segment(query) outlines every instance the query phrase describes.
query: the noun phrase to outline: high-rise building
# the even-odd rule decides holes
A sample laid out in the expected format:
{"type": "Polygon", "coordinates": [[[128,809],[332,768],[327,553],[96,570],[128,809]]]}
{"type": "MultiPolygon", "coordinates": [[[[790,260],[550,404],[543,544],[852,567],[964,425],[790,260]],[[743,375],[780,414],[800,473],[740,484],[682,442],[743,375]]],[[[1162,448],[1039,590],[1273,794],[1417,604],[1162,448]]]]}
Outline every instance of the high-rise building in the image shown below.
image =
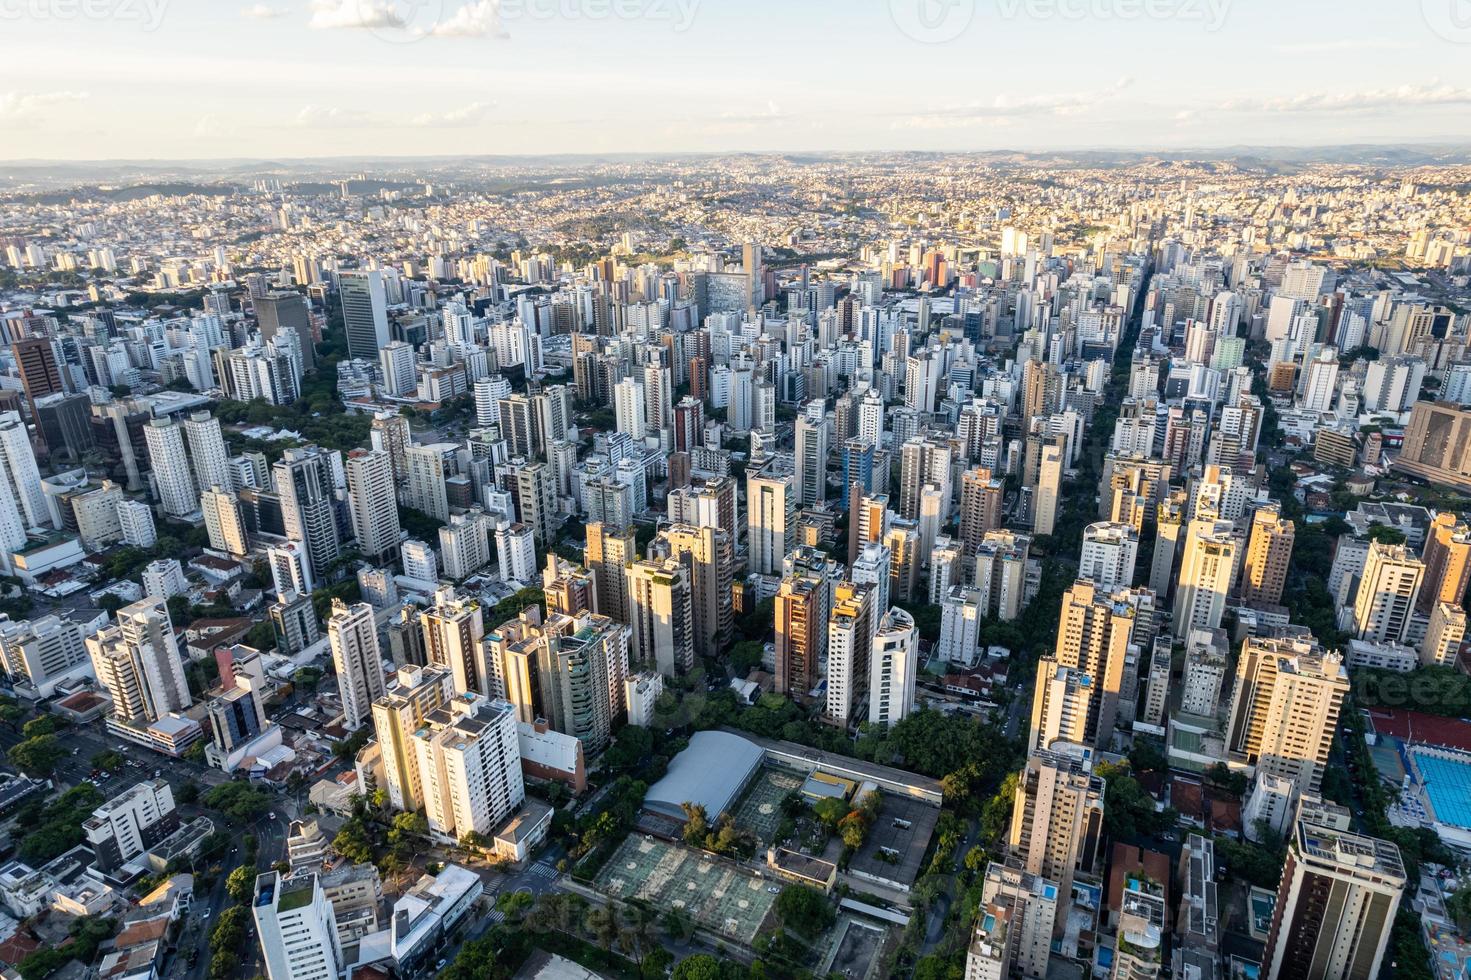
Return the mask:
{"type": "Polygon", "coordinates": [[[516,486],[516,504],[520,522],[530,528],[536,542],[545,548],[549,548],[555,541],[556,531],[556,489],[554,476],[549,466],[541,461],[513,466],[516,486]]]}
{"type": "Polygon", "coordinates": [[[486,637],[488,656],[501,695],[514,706],[519,721],[529,725],[543,720],[552,730],[578,738],[587,753],[600,752],[610,739],[613,721],[624,712],[625,682],[628,676],[629,627],[584,611],[573,616],[554,614],[542,625],[537,614],[529,610],[520,617],[503,625],[486,637]]]}
{"type": "Polygon", "coordinates": [[[666,548],[669,555],[688,567],[692,594],[695,654],[702,657],[716,657],[732,637],[734,620],[732,602],[734,551],[731,535],[716,527],[698,527],[686,524],[675,524],[663,531],[655,544],[661,554],[666,548]]]}
{"type": "Polygon", "coordinates": [[[286,879],[276,870],[257,876],[251,908],[269,980],[334,980],[341,972],[343,961],[332,903],[328,901],[316,872],[298,873],[286,879]]]}
{"type": "Polygon", "coordinates": [[[1103,522],[1090,525],[1084,530],[1078,577],[1092,580],[1101,591],[1108,592],[1132,586],[1139,544],[1138,535],[1132,525],[1103,522]]]}
{"type": "Polygon", "coordinates": [[[503,582],[529,584],[536,580],[537,572],[534,537],[530,528],[522,523],[503,523],[494,532],[500,574],[503,582]]]}
{"type": "Polygon", "coordinates": [[[472,694],[451,700],[428,714],[413,737],[424,800],[424,810],[432,837],[447,843],[460,842],[472,833],[489,836],[525,799],[515,708],[503,700],[490,701],[472,694]]]}
{"type": "Polygon", "coordinates": [[[1243,600],[1250,605],[1277,605],[1281,601],[1294,540],[1295,530],[1293,522],[1282,517],[1277,505],[1259,507],[1252,517],[1250,536],[1243,569],[1241,590],[1243,600]]]}
{"type": "Polygon", "coordinates": [[[1235,684],[1227,733],[1227,749],[1235,759],[1255,767],[1257,773],[1293,780],[1299,792],[1318,793],[1328,760],[1337,718],[1350,686],[1340,655],[1322,650],[1305,629],[1295,628],[1293,635],[1274,637],[1247,637],[1235,668],[1235,684]]]}
{"type": "Polygon", "coordinates": [[[1453,666],[1457,664],[1461,645],[1467,635],[1467,614],[1460,605],[1440,601],[1431,612],[1424,640],[1420,649],[1420,662],[1425,665],[1435,664],[1453,666]]]}
{"type": "Polygon", "coordinates": [[[388,454],[392,463],[395,483],[404,483],[408,478],[407,447],[412,444],[411,430],[407,419],[393,412],[383,412],[375,415],[370,428],[371,448],[388,454]]]}
{"type": "Polygon", "coordinates": [[[1054,532],[1064,463],[1063,449],[1056,445],[1047,445],[1042,447],[1034,505],[1033,531],[1038,535],[1049,535],[1054,532]]]}
{"type": "Polygon", "coordinates": [[[828,430],[826,421],[820,413],[816,420],[805,414],[795,421],[795,461],[793,489],[799,506],[811,508],[826,501],[828,446],[828,430]]]}
{"type": "MultiPolygon", "coordinates": [[[[49,514],[41,489],[39,471],[26,428],[17,412],[0,413],[0,495],[8,496],[12,506],[27,527],[39,528],[50,525],[49,514]]],[[[15,530],[13,524],[9,533],[14,536],[15,530]]]]}
{"type": "Polygon", "coordinates": [[[309,565],[309,574],[314,580],[321,579],[341,554],[335,505],[336,498],[334,480],[328,454],[314,445],[302,448],[287,449],[274,468],[275,487],[280,499],[282,518],[287,540],[302,545],[309,565]]]}
{"type": "Polygon", "coordinates": [[[1378,977],[1408,877],[1398,848],[1391,843],[1300,820],[1293,829],[1262,961],[1262,975],[1280,980],[1347,980],[1378,977]]]}
{"type": "Polygon", "coordinates": [[[404,489],[402,501],[405,506],[428,515],[442,522],[447,522],[450,517],[450,506],[446,481],[457,472],[456,457],[461,447],[451,443],[405,446],[405,459],[407,470],[407,483],[404,489]]]}
{"type": "Polygon", "coordinates": [[[397,557],[401,537],[397,499],[391,459],[387,452],[358,449],[347,454],[346,469],[349,508],[359,551],[372,562],[390,561],[397,557]]]}
{"type": "Polygon", "coordinates": [[[631,528],[619,530],[597,523],[590,523],[585,526],[586,542],[584,556],[589,570],[593,575],[597,593],[596,611],[618,622],[630,623],[628,570],[638,557],[635,532],[631,528]]]}
{"type": "Polygon", "coordinates": [[[1353,609],[1355,630],[1358,637],[1376,643],[1403,643],[1420,593],[1426,566],[1402,544],[1387,544],[1375,541],[1370,544],[1353,609]]]}
{"type": "MultiPolygon", "coordinates": [[[[1101,843],[1105,787],[1102,779],[1094,775],[1085,751],[1068,743],[1056,743],[1052,748],[1031,754],[1019,778],[1013,805],[1009,842],[1010,853],[1021,869],[1057,884],[1060,912],[1071,905],[1072,884],[1078,870],[1091,872],[1098,860],[1101,843]]],[[[1059,922],[1065,922],[1066,914],[1059,914],[1059,922]]]]}
{"type": "Polygon", "coordinates": [[[1177,637],[1184,637],[1193,629],[1214,629],[1220,626],[1232,585],[1238,542],[1230,520],[1191,520],[1186,536],[1174,607],[1174,631],[1177,637]]]}
{"type": "Polygon", "coordinates": [[[385,680],[373,608],[365,602],[350,606],[336,599],[326,623],[344,715],[344,728],[354,732],[372,717],[372,704],[385,694],[385,680]]]}
{"type": "Polygon", "coordinates": [[[116,625],[102,630],[85,641],[97,681],[107,690],[113,702],[112,715],[115,720],[128,725],[150,724],[171,713],[181,712],[193,703],[169,615],[164,600],[146,600],[118,609],[116,625]]]}
{"type": "Polygon", "coordinates": [[[198,511],[198,499],[181,429],[170,418],[152,419],[144,431],[154,482],[163,514],[173,517],[187,517],[198,511]]]}
{"type": "Polygon", "coordinates": [[[453,698],[455,693],[453,673],[445,666],[406,664],[399,667],[394,681],[372,707],[375,731],[382,758],[386,788],[391,806],[398,811],[415,812],[423,806],[423,789],[412,738],[426,716],[453,698]]]}
{"type": "Polygon", "coordinates": [[[964,471],[961,480],[960,524],[960,536],[967,560],[973,558],[987,532],[998,529],[1002,526],[1002,511],[1004,500],[1004,482],[992,478],[991,470],[981,467],[964,471]]]}
{"type": "Polygon", "coordinates": [[[1429,616],[1437,604],[1443,602],[1463,606],[1468,589],[1471,585],[1471,528],[1455,513],[1443,512],[1436,515],[1427,533],[1422,558],[1425,569],[1424,578],[1416,606],[1418,612],[1429,616]]]}
{"type": "Polygon", "coordinates": [[[387,296],[382,272],[377,270],[343,272],[339,274],[339,288],[348,350],[350,358],[377,362],[380,352],[391,340],[387,315],[387,296]]]}
{"type": "Polygon", "coordinates": [[[913,521],[920,517],[921,501],[926,485],[939,487],[942,510],[948,517],[951,483],[951,468],[953,456],[949,443],[927,438],[913,438],[904,443],[901,450],[900,496],[898,510],[900,516],[913,521]]]}
{"type": "Polygon", "coordinates": [[[1094,699],[1092,678],[1081,670],[1058,665],[1054,659],[1044,658],[1039,661],[1039,674],[1045,670],[1046,676],[1038,676],[1033,703],[1033,722],[1027,746],[1029,752],[1045,749],[1056,741],[1086,744],[1090,739],[1088,725],[1094,699]]]}
{"type": "Polygon", "coordinates": [[[216,485],[201,493],[200,504],[211,548],[239,557],[244,557],[249,551],[249,537],[238,500],[233,492],[216,485]]]}
{"type": "Polygon", "coordinates": [[[842,582],[834,586],[834,599],[827,626],[828,636],[827,686],[825,715],[835,723],[847,726],[857,703],[866,690],[869,672],[869,663],[874,630],[872,625],[874,589],[873,585],[842,582]]]}
{"type": "Polygon", "coordinates": [[[629,614],[632,631],[631,661],[641,668],[655,666],[659,673],[671,677],[687,673],[694,665],[693,599],[688,568],[678,560],[673,558],[662,561],[638,561],[627,565],[627,589],[629,614]]]}
{"type": "MultiPolygon", "coordinates": [[[[1129,645],[1136,618],[1135,608],[1121,596],[1104,593],[1089,580],[1079,579],[1064,593],[1061,616],[1053,660],[1056,665],[1077,670],[1089,678],[1087,744],[1106,750],[1111,741],[1129,645]]],[[[1038,666],[1038,695],[1034,697],[1032,723],[1034,734],[1041,731],[1042,686],[1053,681],[1052,663],[1045,659],[1038,666]]],[[[1044,734],[1036,737],[1045,749],[1047,743],[1044,734]]]]}
{"type": "Polygon", "coordinates": [[[818,658],[821,645],[818,634],[827,628],[824,614],[826,582],[811,575],[801,574],[785,578],[776,594],[774,610],[776,645],[775,691],[803,701],[815,685],[818,677],[818,658]]]}
{"type": "MultiPolygon", "coordinates": [[[[415,350],[412,345],[402,341],[395,340],[390,342],[379,351],[379,357],[383,379],[383,390],[386,395],[396,398],[411,398],[416,394],[418,385],[416,369],[415,350]]],[[[488,379],[481,379],[476,382],[475,393],[478,401],[480,391],[480,382],[488,379]]]]}
{"type": "Polygon", "coordinates": [[[86,674],[90,665],[81,625],[63,621],[53,614],[31,620],[0,620],[0,667],[12,688],[28,698],[43,699],[51,697],[59,684],[86,674]]]}
{"type": "Polygon", "coordinates": [[[485,634],[482,608],[478,599],[457,596],[454,588],[446,586],[436,593],[433,607],[422,612],[420,618],[427,664],[443,666],[452,672],[455,693],[475,693],[487,698],[495,695],[482,641],[485,634]]]}
{"type": "Polygon", "coordinates": [[[65,391],[52,339],[44,337],[27,337],[14,341],[11,350],[26,398],[29,404],[32,418],[36,417],[36,402],[43,397],[65,391]]]}
{"type": "Polygon", "coordinates": [[[868,721],[872,724],[894,725],[908,717],[914,705],[919,654],[917,630],[911,614],[894,606],[880,619],[870,650],[870,670],[868,686],[869,702],[868,721]]]}
{"type": "Polygon", "coordinates": [[[780,575],[782,562],[795,540],[796,520],[796,504],[795,479],[790,459],[779,455],[774,457],[758,471],[747,475],[748,559],[751,571],[763,575],[780,575]]]}
{"type": "Polygon", "coordinates": [[[647,433],[645,402],[642,385],[632,378],[626,378],[614,386],[615,423],[618,431],[626,433],[635,440],[643,440],[647,433]]]}
{"type": "Polygon", "coordinates": [[[978,917],[974,937],[968,951],[965,980],[1005,980],[1013,975],[1040,980],[1047,976],[1059,904],[1058,886],[1054,883],[1024,870],[1019,861],[1011,860],[1005,863],[990,862],[983,880],[982,915],[978,917]]]}
{"type": "Polygon", "coordinates": [[[183,422],[182,427],[186,441],[196,487],[201,489],[213,486],[231,486],[231,481],[228,454],[223,438],[219,421],[207,412],[196,412],[183,422]]]}
{"type": "Polygon", "coordinates": [[[276,291],[251,299],[262,339],[268,341],[276,337],[278,333],[289,332],[295,334],[302,361],[303,370],[309,371],[315,368],[315,340],[311,319],[310,308],[305,297],[298,293],[290,291],[276,291]]]}

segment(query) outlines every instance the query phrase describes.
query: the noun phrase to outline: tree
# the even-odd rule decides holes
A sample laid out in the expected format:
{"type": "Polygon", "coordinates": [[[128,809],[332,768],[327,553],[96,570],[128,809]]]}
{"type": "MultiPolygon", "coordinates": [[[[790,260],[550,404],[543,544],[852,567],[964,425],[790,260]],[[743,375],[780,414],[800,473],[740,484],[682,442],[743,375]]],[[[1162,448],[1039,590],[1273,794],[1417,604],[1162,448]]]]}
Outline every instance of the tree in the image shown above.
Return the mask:
{"type": "Polygon", "coordinates": [[[685,843],[694,847],[701,847],[708,832],[708,822],[705,808],[700,804],[686,802],[680,805],[686,817],[686,821],[683,831],[683,838],[685,843]]]}
{"type": "Polygon", "coordinates": [[[816,802],[813,809],[816,818],[831,830],[836,830],[840,822],[848,812],[847,804],[841,799],[829,797],[816,802]]]}
{"type": "Polygon", "coordinates": [[[227,980],[233,976],[239,966],[239,957],[228,949],[220,949],[212,955],[209,970],[210,980],[227,980]]]}
{"type": "Polygon", "coordinates": [[[776,914],[784,927],[809,940],[815,939],[833,924],[835,917],[833,907],[822,894],[813,889],[798,885],[786,885],[778,896],[775,905],[776,914]]]}
{"type": "Polygon", "coordinates": [[[732,648],[729,658],[731,669],[739,677],[744,677],[753,670],[761,666],[764,652],[764,643],[759,640],[748,640],[737,644],[732,648]]]}
{"type": "Polygon", "coordinates": [[[126,764],[126,758],[119,752],[112,750],[108,750],[95,754],[90,761],[94,768],[109,772],[115,772],[121,770],[126,764]]]}
{"type": "Polygon", "coordinates": [[[721,961],[708,954],[697,954],[680,961],[675,967],[672,974],[672,980],[723,980],[724,971],[721,961]]]}
{"type": "Polygon", "coordinates": [[[253,866],[241,865],[230,872],[226,880],[226,889],[232,899],[241,904],[248,902],[253,894],[257,872],[253,866]]]}
{"type": "Polygon", "coordinates": [[[306,666],[297,669],[293,675],[293,684],[303,692],[310,693],[316,691],[322,676],[322,670],[316,667],[306,666]]]}
{"type": "Polygon", "coordinates": [[[43,715],[23,724],[22,733],[26,738],[34,738],[46,735],[55,734],[59,727],[57,720],[52,715],[43,715]]]}
{"type": "Polygon", "coordinates": [[[417,853],[428,834],[429,829],[427,819],[422,812],[400,813],[395,816],[387,836],[388,843],[399,856],[409,856],[417,853]]]}
{"type": "Polygon", "coordinates": [[[10,763],[27,775],[38,778],[45,778],[50,776],[59,762],[68,754],[55,735],[45,734],[22,741],[11,748],[8,754],[10,763]]]}
{"type": "Polygon", "coordinates": [[[258,817],[268,809],[270,801],[264,792],[245,783],[229,782],[212,788],[201,797],[202,804],[240,823],[245,823],[258,817]]]}

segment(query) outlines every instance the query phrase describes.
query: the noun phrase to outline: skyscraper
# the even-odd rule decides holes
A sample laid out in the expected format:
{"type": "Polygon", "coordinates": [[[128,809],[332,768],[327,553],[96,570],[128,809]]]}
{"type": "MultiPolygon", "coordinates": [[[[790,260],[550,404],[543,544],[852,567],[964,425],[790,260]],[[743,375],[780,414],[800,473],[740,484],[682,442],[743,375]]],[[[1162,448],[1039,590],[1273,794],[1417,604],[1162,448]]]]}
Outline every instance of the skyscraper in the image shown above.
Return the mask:
{"type": "Polygon", "coordinates": [[[28,337],[14,341],[11,349],[26,398],[29,404],[32,418],[36,417],[36,402],[43,397],[65,391],[52,340],[45,337],[28,337]]]}
{"type": "Polygon", "coordinates": [[[801,507],[813,507],[826,501],[826,479],[828,452],[828,431],[825,419],[820,416],[816,421],[804,414],[795,421],[795,455],[794,492],[801,507]]]}
{"type": "Polygon", "coordinates": [[[1242,576],[1242,599],[1250,605],[1278,605],[1281,600],[1294,541],[1294,523],[1281,516],[1279,507],[1274,505],[1259,507],[1252,517],[1250,536],[1242,576]]]}
{"type": "Polygon", "coordinates": [[[694,646],[696,654],[703,657],[715,657],[723,648],[733,633],[732,597],[734,552],[730,534],[718,528],[676,524],[660,533],[660,548],[667,548],[669,555],[688,567],[692,593],[694,646]]]}
{"type": "Polygon", "coordinates": [[[198,510],[198,500],[181,429],[170,419],[152,419],[144,431],[154,481],[163,513],[172,517],[187,517],[198,510]]]}
{"type": "Polygon", "coordinates": [[[825,716],[844,727],[848,724],[855,706],[867,687],[871,646],[874,631],[872,626],[874,586],[843,581],[835,586],[833,604],[828,623],[828,660],[825,716]]]}
{"type": "Polygon", "coordinates": [[[384,696],[374,702],[372,708],[375,731],[382,758],[387,793],[391,805],[396,810],[410,812],[419,810],[423,806],[422,783],[412,739],[426,716],[455,696],[453,673],[446,667],[438,665],[423,666],[407,664],[399,667],[394,683],[389,686],[384,696]]]}
{"type": "Polygon", "coordinates": [[[112,717],[122,723],[132,725],[152,723],[173,712],[181,712],[193,703],[168,612],[164,600],[144,600],[117,610],[117,625],[102,630],[85,641],[98,680],[113,700],[112,717]]]}
{"type": "Polygon", "coordinates": [[[1043,686],[1054,681],[1054,665],[1075,669],[1089,678],[1088,697],[1087,743],[1105,750],[1111,742],[1128,649],[1136,616],[1134,607],[1119,596],[1104,593],[1090,581],[1080,578],[1065,592],[1054,657],[1039,662],[1037,676],[1038,692],[1033,701],[1032,722],[1034,742],[1047,747],[1047,733],[1042,730],[1043,686]]]}
{"type": "Polygon", "coordinates": [[[443,666],[452,672],[455,692],[461,694],[472,692],[488,698],[495,694],[482,643],[485,634],[482,607],[477,599],[458,596],[453,587],[445,586],[435,594],[433,607],[422,612],[420,617],[427,663],[443,666]]]}
{"type": "Polygon", "coordinates": [[[1418,599],[1425,573],[1425,565],[1402,544],[1389,544],[1375,541],[1370,544],[1354,605],[1354,625],[1358,637],[1376,643],[1399,643],[1403,641],[1418,599]]]}
{"type": "Polygon", "coordinates": [[[327,628],[344,716],[344,728],[354,732],[372,717],[372,703],[384,696],[386,687],[373,609],[366,602],[348,606],[340,600],[334,600],[331,614],[327,621],[327,628]]]}
{"type": "Polygon", "coordinates": [[[400,525],[391,458],[387,452],[359,449],[348,453],[346,468],[348,499],[354,534],[360,552],[375,563],[396,558],[400,542],[400,525]]]}
{"type": "Polygon", "coordinates": [[[234,493],[217,485],[204,491],[199,499],[211,548],[242,558],[249,552],[249,538],[238,501],[234,493]]]}
{"type": "Polygon", "coordinates": [[[1269,929],[1262,965],[1263,975],[1281,980],[1343,980],[1378,977],[1407,879],[1405,867],[1395,844],[1299,820],[1293,831],[1269,929]]]}
{"type": "Polygon", "coordinates": [[[228,457],[219,422],[209,412],[195,412],[182,424],[196,486],[201,489],[217,485],[224,487],[231,485],[228,457]]]}
{"type": "Polygon", "coordinates": [[[588,523],[586,527],[585,560],[594,577],[597,593],[597,612],[619,622],[630,623],[628,569],[637,559],[636,535],[631,528],[618,530],[599,523],[588,523]]]}
{"type": "Polygon", "coordinates": [[[282,332],[290,332],[295,335],[302,358],[302,369],[308,371],[315,369],[315,341],[312,328],[310,309],[305,297],[298,293],[290,291],[277,291],[251,299],[262,339],[269,341],[282,332]]]}
{"type": "Polygon", "coordinates": [[[990,469],[978,467],[964,471],[961,478],[960,535],[966,558],[973,558],[987,532],[1001,527],[1004,496],[1004,482],[992,478],[990,469]]]}
{"type": "Polygon", "coordinates": [[[694,664],[693,611],[689,572],[679,560],[671,558],[661,562],[651,561],[634,562],[627,567],[627,584],[630,621],[632,628],[631,660],[641,668],[652,665],[662,674],[671,677],[687,673],[694,664]]]}
{"type": "Polygon", "coordinates": [[[758,471],[747,475],[748,551],[750,569],[757,574],[771,575],[780,574],[782,562],[794,541],[796,498],[793,468],[788,458],[777,455],[758,471]]]}
{"type": "Polygon", "coordinates": [[[1034,507],[1033,531],[1038,535],[1049,535],[1054,532],[1063,470],[1063,449],[1056,445],[1045,445],[1042,449],[1034,507]]]}
{"type": "Polygon", "coordinates": [[[870,649],[870,673],[868,685],[869,705],[868,721],[873,724],[894,725],[908,717],[914,703],[919,655],[918,634],[912,615],[894,606],[880,620],[870,649]]]}
{"type": "Polygon", "coordinates": [[[825,584],[820,579],[805,574],[785,577],[775,598],[776,659],[775,692],[804,700],[816,683],[820,643],[818,632],[826,629],[823,595],[825,584]]]}
{"type": "Polygon", "coordinates": [[[424,799],[424,810],[432,837],[447,843],[459,843],[472,833],[489,836],[525,799],[515,708],[507,702],[470,695],[454,699],[427,714],[413,738],[424,799]]]}
{"type": "Polygon", "coordinates": [[[309,576],[320,581],[340,555],[333,475],[326,453],[313,445],[302,448],[287,449],[274,468],[275,487],[280,499],[282,518],[287,539],[302,545],[309,564],[309,576]]]}
{"type": "Polygon", "coordinates": [[[339,276],[339,287],[348,349],[350,358],[378,362],[380,352],[391,340],[387,316],[387,295],[382,272],[377,270],[342,272],[339,276]]]}
{"type": "Polygon", "coordinates": [[[1051,749],[1033,753],[1027,760],[1016,787],[1008,845],[1020,868],[1055,883],[1060,897],[1058,923],[1065,922],[1075,874],[1080,870],[1091,871],[1096,864],[1101,841],[1105,786],[1102,779],[1092,774],[1092,767],[1084,752],[1078,747],[1059,742],[1051,749]]]}
{"type": "Polygon", "coordinates": [[[1138,549],[1138,535],[1131,525],[1106,522],[1089,525],[1084,532],[1078,577],[1091,579],[1104,593],[1132,586],[1138,549]]]}
{"type": "Polygon", "coordinates": [[[0,492],[8,492],[26,526],[36,528],[49,525],[49,514],[40,485],[40,477],[34,453],[25,426],[17,412],[0,413],[0,492]]]}
{"type": "Polygon", "coordinates": [[[1417,611],[1429,617],[1437,603],[1444,602],[1463,606],[1468,587],[1471,583],[1471,528],[1455,513],[1443,512],[1436,515],[1427,533],[1422,558],[1425,569],[1424,579],[1416,605],[1417,611]]]}
{"type": "Polygon", "coordinates": [[[1234,575],[1237,542],[1231,521],[1191,520],[1186,537],[1174,607],[1174,633],[1182,639],[1193,629],[1211,630],[1220,626],[1234,575]]]}
{"type": "Polygon", "coordinates": [[[1348,676],[1339,654],[1323,651],[1304,628],[1295,628],[1294,634],[1273,638],[1247,637],[1235,668],[1235,684],[1227,732],[1227,748],[1233,757],[1256,768],[1256,772],[1294,781],[1299,792],[1318,794],[1327,764],[1336,722],[1349,688],[1348,676]]]}

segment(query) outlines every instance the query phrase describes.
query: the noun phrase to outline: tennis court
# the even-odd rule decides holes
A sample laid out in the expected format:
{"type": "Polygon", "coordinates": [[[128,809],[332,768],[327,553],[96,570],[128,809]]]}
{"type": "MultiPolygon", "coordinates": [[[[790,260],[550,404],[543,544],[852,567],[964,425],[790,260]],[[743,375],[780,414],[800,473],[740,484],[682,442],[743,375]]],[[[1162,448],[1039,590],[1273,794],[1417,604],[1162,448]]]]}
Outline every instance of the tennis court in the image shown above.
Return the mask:
{"type": "Polygon", "coordinates": [[[788,794],[798,790],[802,784],[802,776],[783,769],[767,766],[755,779],[735,812],[734,819],[737,826],[751,831],[759,837],[763,845],[771,845],[783,818],[782,804],[788,794]]]}
{"type": "Polygon", "coordinates": [[[748,946],[754,941],[775,901],[774,884],[695,850],[657,840],[631,836],[621,844],[594,880],[598,890],[618,900],[639,899],[666,910],[681,909],[702,927],[748,946]]]}

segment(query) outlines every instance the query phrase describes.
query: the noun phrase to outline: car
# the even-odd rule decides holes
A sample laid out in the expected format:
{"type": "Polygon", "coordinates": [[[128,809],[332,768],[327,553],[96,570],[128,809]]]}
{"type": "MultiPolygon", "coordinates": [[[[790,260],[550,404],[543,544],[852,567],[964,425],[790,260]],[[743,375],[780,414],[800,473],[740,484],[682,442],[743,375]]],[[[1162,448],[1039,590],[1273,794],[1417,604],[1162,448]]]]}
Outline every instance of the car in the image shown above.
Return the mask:
{"type": "Polygon", "coordinates": [[[201,918],[206,920],[210,918],[212,910],[207,908],[201,913],[201,918]]]}
{"type": "Polygon", "coordinates": [[[272,821],[276,821],[276,815],[273,811],[267,814],[268,820],[272,821]]]}
{"type": "Polygon", "coordinates": [[[768,886],[767,891],[772,894],[779,894],[781,890],[778,886],[772,885],[774,886],[768,886]]]}

